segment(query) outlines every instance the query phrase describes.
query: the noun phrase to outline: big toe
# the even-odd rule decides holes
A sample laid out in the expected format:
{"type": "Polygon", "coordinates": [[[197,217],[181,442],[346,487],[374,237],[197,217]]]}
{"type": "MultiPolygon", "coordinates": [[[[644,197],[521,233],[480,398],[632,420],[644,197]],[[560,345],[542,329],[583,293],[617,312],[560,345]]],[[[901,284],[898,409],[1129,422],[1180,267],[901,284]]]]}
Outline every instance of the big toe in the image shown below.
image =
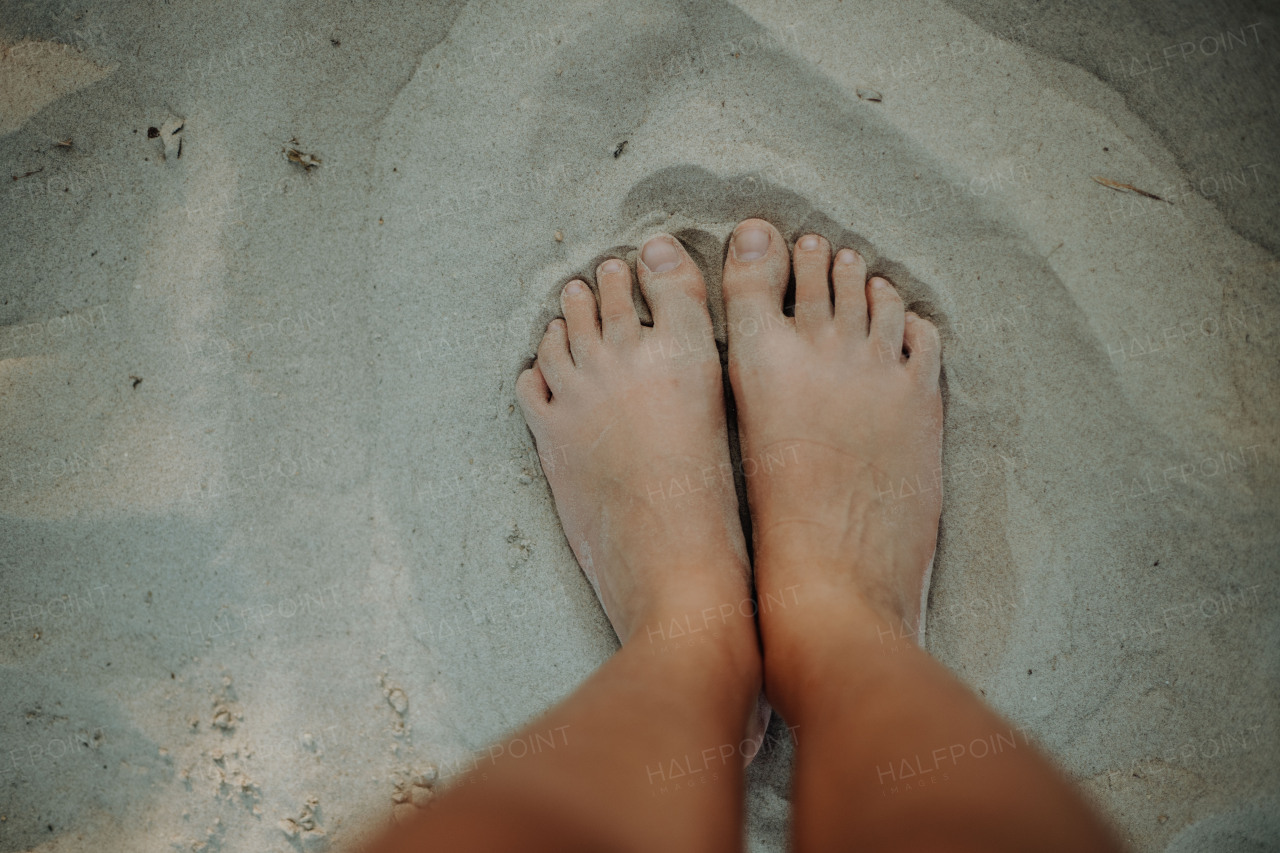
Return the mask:
{"type": "Polygon", "coordinates": [[[661,234],[650,238],[642,247],[637,268],[641,289],[653,315],[655,329],[686,329],[691,322],[699,326],[710,323],[706,303],[706,290],[701,271],[679,242],[669,235],[661,234]]]}
{"type": "Polygon", "coordinates": [[[723,287],[727,318],[731,337],[736,333],[750,334],[761,325],[786,322],[782,310],[789,274],[790,261],[785,240],[774,226],[762,219],[750,219],[738,224],[732,237],[724,268],[723,287]]]}
{"type": "Polygon", "coordinates": [[[912,312],[907,312],[905,316],[904,345],[908,355],[908,364],[927,387],[936,388],[939,381],[941,362],[941,339],[938,331],[934,324],[912,312]]]}

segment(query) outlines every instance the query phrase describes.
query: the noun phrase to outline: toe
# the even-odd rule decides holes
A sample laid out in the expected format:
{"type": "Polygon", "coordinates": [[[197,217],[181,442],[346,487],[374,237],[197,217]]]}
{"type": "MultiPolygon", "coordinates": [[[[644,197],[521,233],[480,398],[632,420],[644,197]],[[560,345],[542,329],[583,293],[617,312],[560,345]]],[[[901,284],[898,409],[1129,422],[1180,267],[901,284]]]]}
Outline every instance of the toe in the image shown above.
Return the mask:
{"type": "Polygon", "coordinates": [[[777,229],[764,220],[750,219],[739,224],[735,230],[724,267],[723,288],[730,339],[736,334],[749,335],[762,326],[786,325],[790,322],[781,312],[789,274],[789,260],[785,242],[777,229]]]}
{"type": "Polygon", "coordinates": [[[815,328],[832,318],[832,305],[830,293],[830,243],[821,236],[811,234],[803,237],[796,243],[793,263],[796,282],[796,299],[795,316],[797,327],[801,329],[815,328]]]}
{"type": "Polygon", "coordinates": [[[833,265],[832,274],[835,307],[834,314],[837,321],[843,327],[866,334],[868,319],[866,291],[866,264],[859,252],[846,248],[838,251],[833,265]]]}
{"type": "Polygon", "coordinates": [[[932,386],[936,386],[940,372],[941,350],[940,334],[934,324],[920,317],[913,312],[908,312],[905,317],[904,344],[908,354],[908,365],[921,379],[932,386]]]}
{"type": "Polygon", "coordinates": [[[533,428],[539,427],[546,413],[550,397],[550,390],[537,363],[521,373],[516,384],[516,396],[527,423],[533,428]]]}
{"type": "Polygon", "coordinates": [[[619,341],[638,338],[640,325],[633,299],[633,283],[631,273],[626,263],[616,258],[604,261],[597,270],[597,281],[600,293],[600,310],[604,340],[619,341]]]}
{"type": "Polygon", "coordinates": [[[538,348],[537,357],[537,364],[552,394],[557,396],[563,392],[564,384],[575,368],[570,355],[565,320],[558,318],[551,321],[538,348]]]}
{"type": "Polygon", "coordinates": [[[886,280],[880,277],[873,277],[867,287],[867,298],[869,305],[870,337],[879,350],[883,360],[901,360],[902,356],[905,316],[904,303],[894,287],[886,280]]]}
{"type": "Polygon", "coordinates": [[[579,280],[573,280],[566,285],[561,294],[561,303],[566,323],[570,352],[575,364],[579,364],[601,343],[601,334],[595,297],[585,283],[579,280]]]}
{"type": "Polygon", "coordinates": [[[653,315],[655,328],[683,329],[687,327],[691,320],[704,322],[709,325],[709,315],[707,311],[705,286],[700,270],[677,240],[668,235],[656,235],[645,242],[641,250],[638,268],[641,289],[653,315]]]}

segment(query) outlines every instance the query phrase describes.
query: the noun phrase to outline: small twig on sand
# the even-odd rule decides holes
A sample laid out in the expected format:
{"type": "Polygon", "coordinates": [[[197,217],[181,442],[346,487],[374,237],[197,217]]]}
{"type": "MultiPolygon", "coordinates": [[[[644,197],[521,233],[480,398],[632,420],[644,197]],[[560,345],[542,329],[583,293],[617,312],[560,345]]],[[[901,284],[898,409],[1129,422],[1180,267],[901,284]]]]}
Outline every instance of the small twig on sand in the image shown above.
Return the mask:
{"type": "Polygon", "coordinates": [[[1093,176],[1093,180],[1098,183],[1109,188],[1119,191],[1128,191],[1152,199],[1172,204],[1173,203],[1157,195],[1138,188],[1130,184],[1116,181],[1099,176],[1093,176]]]}

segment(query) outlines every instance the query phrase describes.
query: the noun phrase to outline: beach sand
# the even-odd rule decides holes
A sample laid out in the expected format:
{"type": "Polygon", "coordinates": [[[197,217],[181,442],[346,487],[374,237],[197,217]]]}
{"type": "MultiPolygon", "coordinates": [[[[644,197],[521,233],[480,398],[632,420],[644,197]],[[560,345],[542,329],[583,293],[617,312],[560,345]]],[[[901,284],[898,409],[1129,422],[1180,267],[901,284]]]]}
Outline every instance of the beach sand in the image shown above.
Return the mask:
{"type": "MultiPolygon", "coordinates": [[[[943,521],[929,610],[928,649],[1053,756],[1140,850],[1257,850],[1280,844],[1277,371],[1280,315],[1277,16],[1256,3],[1001,5],[990,1],[777,3],[293,3],[12,5],[0,27],[0,147],[9,177],[0,188],[0,783],[0,851],[343,850],[423,802],[502,738],[572,691],[617,644],[565,541],[512,391],[566,280],[664,230],[684,240],[717,296],[723,245],[733,223],[753,215],[858,248],[943,330],[946,415],[943,521]]],[[[792,747],[779,719],[748,774],[749,847],[784,849],[792,747]]],[[[885,783],[886,799],[944,778],[885,783]]]]}

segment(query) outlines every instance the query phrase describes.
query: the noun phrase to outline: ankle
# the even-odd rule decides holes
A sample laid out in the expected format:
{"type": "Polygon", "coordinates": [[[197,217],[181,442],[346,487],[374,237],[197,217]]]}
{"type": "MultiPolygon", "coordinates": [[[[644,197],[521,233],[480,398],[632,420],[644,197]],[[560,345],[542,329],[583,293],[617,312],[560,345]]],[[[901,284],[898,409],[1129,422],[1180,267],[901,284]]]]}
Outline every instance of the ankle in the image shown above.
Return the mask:
{"type": "Polygon", "coordinates": [[[716,557],[694,561],[687,566],[667,567],[668,573],[683,576],[681,582],[667,584],[637,611],[626,636],[619,636],[623,643],[640,642],[652,646],[687,646],[706,641],[718,643],[745,643],[749,634],[753,644],[758,647],[754,605],[748,586],[749,568],[746,562],[716,557]]]}
{"type": "MultiPolygon", "coordinates": [[[[900,616],[896,609],[873,603],[855,590],[828,586],[819,589],[812,586],[803,588],[798,604],[785,609],[761,610],[761,632],[764,650],[763,660],[765,691],[771,702],[789,719],[788,708],[795,712],[794,704],[787,697],[819,695],[830,691],[820,686],[831,681],[834,672],[847,679],[851,671],[849,661],[857,662],[855,675],[873,678],[898,668],[904,658],[923,653],[917,642],[917,623],[900,616]]],[[[851,680],[845,687],[857,689],[851,680]]]]}
{"type": "Polygon", "coordinates": [[[638,652],[675,661],[687,661],[695,667],[707,666],[755,683],[757,691],[760,683],[762,667],[759,636],[752,610],[740,607],[737,601],[726,598],[725,602],[700,606],[671,606],[655,609],[646,616],[624,641],[624,645],[638,652]]]}
{"type": "Polygon", "coordinates": [[[839,638],[841,642],[869,638],[879,644],[894,636],[914,636],[919,623],[919,602],[904,600],[891,589],[874,583],[865,583],[845,572],[840,573],[810,566],[805,577],[797,573],[782,578],[775,571],[758,578],[757,594],[762,635],[777,632],[795,633],[800,640],[819,642],[828,637],[839,638]]]}

